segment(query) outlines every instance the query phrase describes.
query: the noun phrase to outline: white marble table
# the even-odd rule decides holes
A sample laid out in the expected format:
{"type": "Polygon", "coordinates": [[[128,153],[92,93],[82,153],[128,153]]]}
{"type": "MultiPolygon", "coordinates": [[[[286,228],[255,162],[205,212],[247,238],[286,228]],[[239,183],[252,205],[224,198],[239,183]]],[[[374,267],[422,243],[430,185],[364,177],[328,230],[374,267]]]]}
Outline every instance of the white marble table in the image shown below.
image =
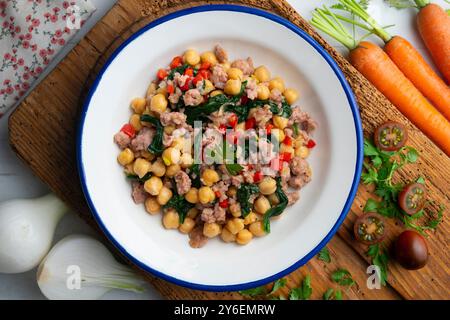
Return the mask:
{"type": "MultiPolygon", "coordinates": [[[[0,121],[0,201],[22,197],[33,197],[48,193],[48,188],[38,180],[26,166],[22,164],[9,147],[8,142],[7,123],[8,113],[0,121]]],[[[415,12],[411,9],[399,11],[389,7],[381,0],[372,0],[369,9],[374,18],[384,25],[396,24],[388,30],[393,34],[399,34],[411,41],[425,57],[429,61],[429,57],[424,48],[415,28],[415,12]]],[[[23,274],[11,275],[0,274],[0,299],[44,299],[36,284],[36,270],[32,271],[23,274]]],[[[83,27],[77,36],[53,62],[49,69],[53,68],[76,43],[109,9],[117,1],[113,0],[92,0],[98,9],[93,16],[83,27]]],[[[69,234],[75,233],[94,234],[90,228],[74,214],[70,213],[65,216],[58,227],[55,240],[56,241],[69,234]]],[[[150,285],[144,294],[137,294],[116,290],[112,291],[104,296],[105,299],[157,299],[161,297],[150,285]]],[[[302,16],[309,19],[311,15],[311,10],[318,5],[335,3],[335,1],[325,0],[318,1],[298,0],[288,0],[302,16]]],[[[345,50],[330,39],[326,37],[340,51],[345,54],[345,50]]],[[[436,3],[448,8],[444,0],[435,0],[436,3]]],[[[45,77],[45,72],[41,78],[45,77]]]]}

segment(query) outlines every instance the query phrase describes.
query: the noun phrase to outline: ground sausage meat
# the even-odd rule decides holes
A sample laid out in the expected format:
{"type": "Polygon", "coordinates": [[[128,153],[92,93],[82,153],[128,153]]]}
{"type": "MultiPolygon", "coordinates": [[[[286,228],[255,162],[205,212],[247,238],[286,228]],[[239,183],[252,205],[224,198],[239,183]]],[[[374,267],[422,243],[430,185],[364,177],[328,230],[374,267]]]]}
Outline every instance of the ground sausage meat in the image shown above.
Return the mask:
{"type": "Polygon", "coordinates": [[[191,181],[187,173],[183,171],[179,171],[174,177],[177,189],[178,194],[183,195],[188,192],[191,187],[191,181]]]}
{"type": "Polygon", "coordinates": [[[202,103],[203,101],[203,97],[198,89],[191,89],[187,91],[183,97],[184,102],[186,106],[196,106],[202,103]]]}
{"type": "Polygon", "coordinates": [[[207,242],[208,238],[203,235],[203,225],[197,225],[189,234],[190,239],[189,243],[192,248],[200,248],[204,246],[207,242]]]}
{"type": "Polygon", "coordinates": [[[305,131],[309,133],[315,129],[316,129],[317,125],[316,121],[313,120],[307,112],[302,111],[299,107],[296,107],[292,109],[292,113],[289,119],[288,126],[292,126],[295,122],[296,123],[300,125],[300,129],[305,131]]]}
{"type": "Polygon", "coordinates": [[[120,131],[114,135],[114,142],[118,145],[120,149],[124,149],[128,147],[131,141],[130,137],[128,135],[121,131],[120,131]]]}
{"type": "Polygon", "coordinates": [[[135,203],[138,204],[144,203],[147,197],[147,194],[144,189],[144,186],[138,182],[134,181],[133,183],[132,181],[132,197],[135,203]]]}
{"type": "Polygon", "coordinates": [[[155,134],[155,130],[147,127],[143,127],[139,132],[135,138],[131,141],[131,147],[134,152],[146,150],[151,143],[155,134]]]}
{"type": "Polygon", "coordinates": [[[228,76],[224,68],[220,65],[215,65],[212,70],[211,78],[210,79],[216,88],[220,89],[224,89],[225,84],[228,80],[228,76]]]}
{"type": "Polygon", "coordinates": [[[231,67],[237,68],[241,70],[244,74],[245,75],[250,75],[254,72],[254,68],[252,59],[249,57],[246,59],[241,59],[234,61],[231,65],[231,67]]]}
{"type": "Polygon", "coordinates": [[[165,112],[160,115],[160,121],[163,126],[167,126],[171,125],[178,126],[182,126],[186,121],[187,116],[183,113],[179,112],[165,112]]]}
{"type": "Polygon", "coordinates": [[[270,96],[270,100],[277,102],[277,103],[281,103],[283,100],[283,95],[281,91],[279,89],[275,88],[272,90],[271,91],[270,96]]]}
{"type": "Polygon", "coordinates": [[[256,123],[260,128],[264,128],[267,122],[271,120],[272,118],[272,113],[270,110],[270,106],[266,104],[263,108],[258,108],[252,109],[256,111],[254,111],[253,116],[255,119],[256,123]]]}
{"type": "Polygon", "coordinates": [[[257,98],[257,84],[255,80],[251,79],[249,79],[246,86],[245,91],[245,92],[247,96],[250,100],[253,100],[257,98]]]}
{"type": "Polygon", "coordinates": [[[201,220],[206,223],[224,223],[226,219],[226,211],[225,209],[220,207],[218,203],[217,202],[214,208],[207,208],[203,209],[201,216],[201,220]]]}
{"type": "Polygon", "coordinates": [[[215,54],[219,62],[219,63],[223,63],[227,61],[228,59],[228,55],[226,51],[219,45],[216,45],[214,50],[215,52],[215,54]]]}

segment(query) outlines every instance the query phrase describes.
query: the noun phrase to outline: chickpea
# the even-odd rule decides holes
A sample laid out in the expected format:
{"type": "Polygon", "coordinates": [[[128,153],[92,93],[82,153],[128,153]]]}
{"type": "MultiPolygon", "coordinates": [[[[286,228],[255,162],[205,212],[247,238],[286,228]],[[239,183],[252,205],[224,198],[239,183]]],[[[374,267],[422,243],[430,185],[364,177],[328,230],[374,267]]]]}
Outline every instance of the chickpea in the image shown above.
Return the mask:
{"type": "Polygon", "coordinates": [[[164,162],[165,165],[168,166],[172,164],[178,164],[180,161],[181,154],[180,150],[176,149],[172,147],[169,147],[163,151],[162,158],[164,162]]]}
{"type": "Polygon", "coordinates": [[[186,217],[183,223],[179,227],[179,231],[184,234],[189,234],[187,233],[191,232],[195,225],[195,221],[192,218],[186,217]]]}
{"type": "Polygon", "coordinates": [[[225,71],[228,71],[229,68],[230,70],[231,64],[229,61],[225,61],[227,62],[224,62],[220,64],[225,71]]]}
{"type": "Polygon", "coordinates": [[[171,190],[165,186],[163,186],[160,191],[157,197],[157,202],[161,205],[163,206],[164,205],[172,198],[173,194],[171,190]]]}
{"type": "Polygon", "coordinates": [[[142,158],[138,158],[134,163],[133,170],[138,177],[141,178],[145,176],[150,170],[151,172],[151,163],[147,160],[142,158]]]}
{"type": "Polygon", "coordinates": [[[159,87],[156,92],[158,94],[160,94],[164,96],[165,97],[167,97],[167,87],[159,87]]]}
{"type": "Polygon", "coordinates": [[[207,186],[212,186],[212,185],[220,180],[219,174],[214,170],[212,169],[205,169],[203,172],[201,181],[207,186]]]}
{"type": "Polygon", "coordinates": [[[162,221],[165,228],[168,229],[177,229],[179,226],[179,217],[176,211],[172,209],[169,209],[163,216],[163,217],[162,221]]]}
{"type": "Polygon", "coordinates": [[[275,192],[277,187],[276,185],[276,181],[273,178],[269,177],[264,177],[264,179],[259,183],[259,187],[260,191],[263,195],[269,195],[275,192]]]}
{"type": "Polygon", "coordinates": [[[204,81],[204,85],[203,94],[207,94],[213,91],[215,88],[213,84],[210,80],[206,79],[204,81]]]}
{"type": "Polygon", "coordinates": [[[120,153],[117,158],[118,162],[123,166],[125,166],[133,162],[134,158],[134,153],[128,148],[127,148],[120,152],[120,153]]]}
{"type": "Polygon", "coordinates": [[[169,126],[164,127],[164,132],[167,134],[171,135],[176,128],[174,127],[176,126],[171,125],[167,125],[169,126]]]}
{"type": "Polygon", "coordinates": [[[271,206],[269,200],[264,196],[260,196],[255,200],[254,204],[254,208],[257,213],[261,214],[265,214],[267,210],[269,210],[271,206]]]}
{"type": "Polygon", "coordinates": [[[244,219],[244,225],[248,225],[258,220],[258,217],[256,213],[252,212],[250,212],[244,219]]]}
{"type": "Polygon", "coordinates": [[[194,204],[198,203],[199,199],[198,193],[198,189],[194,187],[192,187],[185,195],[185,199],[190,203],[194,204]]]}
{"type": "Polygon", "coordinates": [[[291,146],[285,145],[287,144],[282,143],[280,146],[280,148],[279,152],[282,153],[291,153],[289,154],[294,155],[294,148],[291,146]]]}
{"type": "Polygon", "coordinates": [[[209,62],[212,66],[218,63],[217,59],[214,53],[210,51],[205,51],[207,52],[202,53],[201,58],[201,62],[209,62]]]}
{"type": "Polygon", "coordinates": [[[283,92],[283,94],[285,98],[287,103],[290,105],[294,104],[295,102],[299,97],[299,93],[295,89],[289,88],[283,92]]]}
{"type": "Polygon", "coordinates": [[[183,58],[186,63],[192,66],[193,66],[197,65],[200,61],[200,57],[199,53],[195,50],[191,49],[187,49],[189,50],[185,51],[183,58]]]}
{"type": "Polygon", "coordinates": [[[150,110],[153,111],[157,113],[163,113],[167,108],[168,102],[164,94],[160,93],[158,93],[152,97],[150,105],[150,110]]]}
{"type": "Polygon", "coordinates": [[[281,92],[284,92],[285,88],[284,80],[279,77],[276,77],[269,81],[269,88],[270,90],[277,89],[281,92]]]}
{"type": "Polygon", "coordinates": [[[155,157],[155,155],[151,153],[147,150],[144,150],[140,152],[141,157],[145,159],[150,161],[154,159],[155,157]]]}
{"type": "Polygon", "coordinates": [[[229,95],[233,95],[234,96],[239,94],[241,90],[241,82],[240,80],[230,79],[226,82],[224,89],[224,92],[229,95]]]}
{"type": "Polygon", "coordinates": [[[232,234],[228,229],[224,228],[223,228],[220,236],[223,241],[228,243],[233,242],[236,240],[236,235],[232,234]]]}
{"type": "Polygon", "coordinates": [[[263,222],[262,221],[258,221],[253,223],[249,225],[249,231],[255,236],[259,237],[264,236],[266,235],[266,231],[265,233],[263,226],[263,222]]]}
{"type": "Polygon", "coordinates": [[[245,245],[249,243],[252,239],[253,237],[252,233],[248,230],[247,229],[243,229],[237,234],[236,239],[236,243],[240,244],[241,245],[245,245]]]}
{"type": "Polygon", "coordinates": [[[268,87],[266,85],[262,84],[258,84],[257,89],[257,98],[260,100],[265,100],[269,99],[270,95],[270,91],[268,87]]]}
{"type": "Polygon", "coordinates": [[[233,219],[228,220],[226,224],[226,228],[233,234],[237,234],[239,232],[244,229],[244,219],[237,218],[233,218],[233,219]]]}
{"type": "Polygon", "coordinates": [[[147,212],[153,215],[154,215],[160,212],[161,207],[155,197],[151,196],[150,196],[146,199],[145,203],[145,207],[147,212]]]}
{"type": "Polygon", "coordinates": [[[183,150],[185,142],[185,139],[183,137],[179,137],[175,139],[174,140],[171,145],[172,147],[181,151],[183,150]]]}
{"type": "Polygon", "coordinates": [[[156,93],[157,87],[156,83],[154,82],[152,82],[147,89],[146,94],[147,99],[150,96],[154,95],[156,93]]]}
{"type": "Polygon", "coordinates": [[[222,232],[222,228],[219,224],[215,223],[205,223],[203,229],[203,235],[209,238],[213,238],[220,234],[222,232]]]}
{"type": "Polygon", "coordinates": [[[151,178],[146,181],[145,180],[144,187],[145,191],[154,196],[157,196],[160,192],[163,187],[163,183],[161,179],[159,177],[153,176],[151,178]]]}
{"type": "Polygon", "coordinates": [[[181,169],[180,165],[176,164],[174,164],[167,167],[165,175],[170,178],[175,176],[181,169]]]}
{"type": "Polygon", "coordinates": [[[268,199],[271,205],[274,206],[278,205],[280,201],[279,200],[278,196],[274,193],[268,196],[268,199]]]}
{"type": "Polygon", "coordinates": [[[229,207],[229,210],[233,217],[240,217],[242,215],[241,208],[239,204],[239,203],[235,204],[234,204],[229,207]]]}
{"type": "Polygon", "coordinates": [[[272,128],[271,131],[271,135],[275,137],[277,137],[276,138],[278,142],[282,142],[285,138],[285,134],[283,130],[276,128],[272,128]]]}
{"type": "Polygon", "coordinates": [[[282,130],[286,128],[289,120],[286,118],[276,115],[273,118],[273,120],[274,126],[282,130]]]}
{"type": "Polygon", "coordinates": [[[140,97],[138,98],[134,98],[131,102],[131,107],[134,111],[134,112],[138,114],[142,114],[145,109],[146,103],[146,102],[145,98],[140,98],[140,97]]]}
{"type": "Polygon", "coordinates": [[[308,157],[309,155],[309,150],[308,148],[304,146],[300,146],[299,148],[295,149],[295,156],[298,156],[304,159],[308,157]]]}
{"type": "Polygon", "coordinates": [[[213,191],[210,187],[206,186],[202,187],[201,187],[198,192],[198,196],[200,203],[205,204],[206,204],[215,200],[215,195],[213,191]]]}
{"type": "Polygon", "coordinates": [[[180,164],[183,169],[185,169],[191,167],[193,163],[193,159],[191,154],[187,153],[183,153],[180,160],[180,164]]]}
{"type": "Polygon", "coordinates": [[[131,163],[130,163],[124,166],[124,173],[127,175],[134,175],[133,166],[134,166],[134,162],[133,162],[131,163]]]}
{"type": "Polygon", "coordinates": [[[270,80],[271,74],[270,76],[270,71],[264,66],[260,66],[256,68],[254,72],[255,77],[257,78],[259,82],[265,82],[270,80]]]}
{"type": "Polygon", "coordinates": [[[137,131],[141,130],[142,129],[142,125],[140,119],[140,115],[138,114],[134,114],[132,115],[131,116],[129,122],[133,128],[137,131]]]}
{"type": "Polygon", "coordinates": [[[229,79],[240,80],[242,81],[244,76],[242,70],[237,68],[232,67],[228,69],[227,72],[229,79]]]}
{"type": "Polygon", "coordinates": [[[161,158],[157,158],[157,160],[152,163],[152,169],[151,169],[153,174],[158,177],[163,177],[166,172],[166,168],[161,158]]]}
{"type": "Polygon", "coordinates": [[[230,186],[226,193],[228,197],[234,197],[237,193],[237,188],[235,186],[231,186],[231,188],[230,186]]]}
{"type": "Polygon", "coordinates": [[[210,97],[212,97],[223,94],[224,92],[221,90],[215,90],[210,93],[210,97]]]}
{"type": "Polygon", "coordinates": [[[187,217],[192,218],[190,219],[195,219],[200,212],[197,208],[193,207],[195,208],[191,208],[187,213],[187,217]]]}

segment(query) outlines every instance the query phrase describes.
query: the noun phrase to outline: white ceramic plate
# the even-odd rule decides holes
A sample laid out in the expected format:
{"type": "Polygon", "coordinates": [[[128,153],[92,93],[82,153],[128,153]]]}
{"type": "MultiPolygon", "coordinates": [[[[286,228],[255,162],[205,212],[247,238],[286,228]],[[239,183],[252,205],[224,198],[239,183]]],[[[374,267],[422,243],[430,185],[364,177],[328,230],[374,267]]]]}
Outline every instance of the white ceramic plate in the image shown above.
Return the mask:
{"type": "Polygon", "coordinates": [[[145,270],[177,284],[197,289],[218,291],[243,289],[268,283],[292,271],[309,260],[328,242],[344,219],[354,197],[359,179],[362,160],[362,137],[361,124],[355,101],[348,85],[335,63],[319,45],[301,30],[285,20],[262,11],[238,6],[214,5],[180,11],[153,22],[135,34],[116,51],[105,65],[93,86],[84,107],[78,138],[78,162],[81,179],[86,198],[97,221],[110,240],[132,261],[145,270]],[[285,211],[282,218],[272,223],[270,236],[255,239],[246,246],[231,245],[214,238],[202,249],[194,249],[189,246],[187,237],[178,232],[164,230],[160,216],[152,216],[146,213],[143,205],[135,205],[130,196],[130,185],[116,161],[118,149],[112,140],[113,136],[130,115],[129,102],[133,97],[142,96],[159,67],[167,65],[172,57],[181,53],[187,48],[194,48],[200,51],[212,49],[218,42],[230,53],[230,59],[252,57],[256,65],[264,64],[276,75],[282,76],[288,86],[297,88],[301,94],[299,103],[320,124],[314,135],[317,145],[309,159],[314,174],[312,182],[302,189],[300,201],[285,211]]]}

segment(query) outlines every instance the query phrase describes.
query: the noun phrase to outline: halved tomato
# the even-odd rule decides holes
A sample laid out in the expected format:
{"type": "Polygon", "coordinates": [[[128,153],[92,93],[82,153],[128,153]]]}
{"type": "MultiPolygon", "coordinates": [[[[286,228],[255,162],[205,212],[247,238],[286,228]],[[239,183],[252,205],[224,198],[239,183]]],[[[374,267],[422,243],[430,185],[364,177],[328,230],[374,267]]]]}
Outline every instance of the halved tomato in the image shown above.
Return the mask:
{"type": "Polygon", "coordinates": [[[408,134],[406,129],[404,125],[393,121],[390,121],[383,124],[376,129],[374,135],[374,140],[376,145],[380,150],[387,151],[396,151],[403,147],[407,140],[408,134]]]}
{"type": "Polygon", "coordinates": [[[424,207],[426,200],[426,190],[424,185],[420,183],[411,183],[413,184],[406,185],[400,194],[398,199],[399,205],[405,213],[409,215],[413,215],[420,211],[424,207]]]}
{"type": "Polygon", "coordinates": [[[371,245],[382,241],[385,235],[385,228],[384,221],[380,215],[376,213],[370,212],[364,214],[357,219],[354,225],[354,233],[357,240],[365,244],[371,245]]]}

